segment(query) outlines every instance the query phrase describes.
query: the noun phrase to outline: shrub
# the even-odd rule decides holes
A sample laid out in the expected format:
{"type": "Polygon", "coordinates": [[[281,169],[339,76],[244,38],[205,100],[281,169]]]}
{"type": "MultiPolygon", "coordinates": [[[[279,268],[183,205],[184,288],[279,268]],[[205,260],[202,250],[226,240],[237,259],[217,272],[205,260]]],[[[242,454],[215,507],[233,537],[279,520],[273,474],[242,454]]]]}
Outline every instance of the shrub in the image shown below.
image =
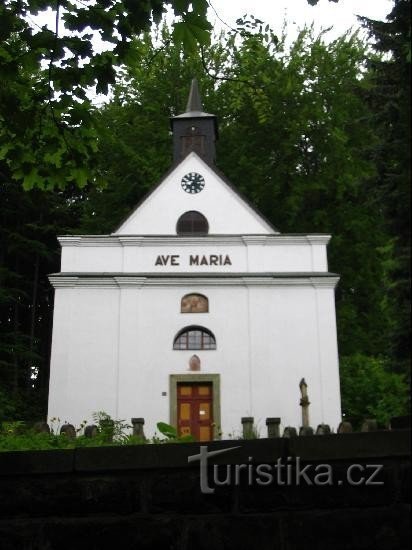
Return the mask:
{"type": "Polygon", "coordinates": [[[341,358],[340,365],[342,400],[342,407],[344,415],[351,418],[352,422],[358,423],[364,418],[376,418],[381,425],[387,424],[391,417],[407,414],[408,388],[404,375],[389,372],[388,362],[384,359],[359,354],[341,358]]]}

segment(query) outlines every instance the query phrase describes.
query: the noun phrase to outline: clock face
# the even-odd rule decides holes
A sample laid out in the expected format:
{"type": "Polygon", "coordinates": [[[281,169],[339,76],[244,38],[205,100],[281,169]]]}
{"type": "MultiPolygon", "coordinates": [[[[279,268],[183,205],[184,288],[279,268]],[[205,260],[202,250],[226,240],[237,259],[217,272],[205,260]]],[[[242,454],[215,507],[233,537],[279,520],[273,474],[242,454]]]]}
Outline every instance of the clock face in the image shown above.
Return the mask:
{"type": "Polygon", "coordinates": [[[203,189],[205,185],[205,181],[202,175],[195,172],[191,172],[182,177],[181,185],[184,191],[188,193],[193,194],[199,193],[203,189]]]}

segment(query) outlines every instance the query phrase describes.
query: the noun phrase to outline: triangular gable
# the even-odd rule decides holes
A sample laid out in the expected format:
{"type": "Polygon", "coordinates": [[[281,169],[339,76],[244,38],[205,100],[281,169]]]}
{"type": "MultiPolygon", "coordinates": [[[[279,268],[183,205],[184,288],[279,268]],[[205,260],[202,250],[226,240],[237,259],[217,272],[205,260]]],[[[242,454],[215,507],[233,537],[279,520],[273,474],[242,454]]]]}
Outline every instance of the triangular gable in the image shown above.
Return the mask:
{"type": "Polygon", "coordinates": [[[161,181],[120,225],[114,234],[119,235],[176,235],[176,227],[177,221],[181,215],[188,211],[198,211],[207,218],[209,225],[209,234],[217,235],[222,234],[274,234],[279,232],[245,199],[239,193],[222,174],[202,160],[195,152],[191,152],[176,166],[169,171],[161,181]],[[203,176],[205,183],[204,188],[199,193],[193,194],[184,191],[181,184],[182,178],[190,172],[195,172],[203,176]]]}

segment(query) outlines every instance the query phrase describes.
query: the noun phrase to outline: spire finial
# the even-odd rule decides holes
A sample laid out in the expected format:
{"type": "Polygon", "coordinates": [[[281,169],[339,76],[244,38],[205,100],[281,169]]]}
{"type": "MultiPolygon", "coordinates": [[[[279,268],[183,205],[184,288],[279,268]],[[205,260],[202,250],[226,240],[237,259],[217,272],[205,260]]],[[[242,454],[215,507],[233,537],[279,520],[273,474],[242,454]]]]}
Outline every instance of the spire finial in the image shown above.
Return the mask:
{"type": "Polygon", "coordinates": [[[191,84],[188,100],[186,108],[186,112],[202,112],[203,110],[202,102],[200,96],[198,84],[197,79],[193,77],[191,84]]]}

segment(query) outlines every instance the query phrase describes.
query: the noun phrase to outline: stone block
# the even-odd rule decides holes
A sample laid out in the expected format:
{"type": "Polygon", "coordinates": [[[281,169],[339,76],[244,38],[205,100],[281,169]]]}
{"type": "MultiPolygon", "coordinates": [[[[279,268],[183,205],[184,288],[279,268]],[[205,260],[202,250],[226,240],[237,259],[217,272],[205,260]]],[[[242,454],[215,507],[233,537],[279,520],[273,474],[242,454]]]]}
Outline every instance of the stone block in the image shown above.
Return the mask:
{"type": "Polygon", "coordinates": [[[268,438],[276,438],[280,437],[280,425],[281,419],[278,417],[269,417],[271,418],[266,418],[266,422],[268,433],[268,438]]]}

